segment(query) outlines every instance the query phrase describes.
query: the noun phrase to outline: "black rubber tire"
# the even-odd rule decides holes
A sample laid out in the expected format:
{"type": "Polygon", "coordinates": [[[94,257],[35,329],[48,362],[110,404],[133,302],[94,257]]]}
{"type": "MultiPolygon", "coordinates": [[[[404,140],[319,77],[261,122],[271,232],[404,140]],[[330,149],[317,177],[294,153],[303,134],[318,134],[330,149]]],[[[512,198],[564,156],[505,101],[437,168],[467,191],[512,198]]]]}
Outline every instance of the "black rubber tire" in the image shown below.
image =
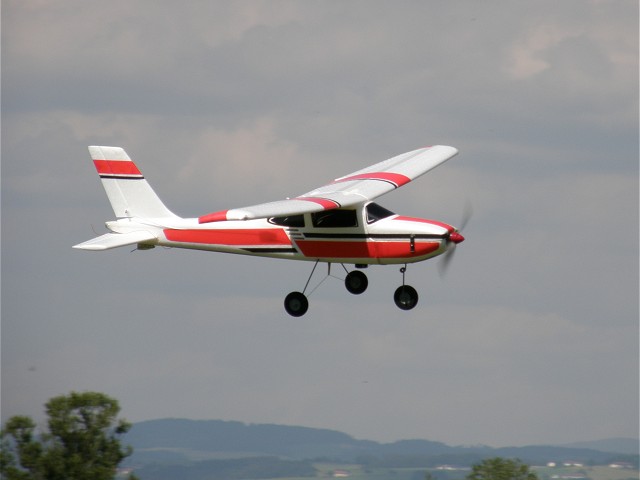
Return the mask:
{"type": "Polygon", "coordinates": [[[403,310],[411,310],[417,305],[418,301],[418,294],[416,290],[412,287],[408,285],[404,285],[397,288],[394,294],[394,301],[397,307],[403,310]]]}
{"type": "Polygon", "coordinates": [[[348,273],[345,279],[345,286],[348,291],[353,294],[358,295],[363,293],[367,289],[368,285],[368,278],[362,271],[355,270],[349,273],[348,273]]]}
{"type": "Polygon", "coordinates": [[[308,308],[308,299],[303,293],[299,292],[290,292],[286,297],[284,301],[284,305],[285,309],[289,315],[296,317],[302,316],[307,312],[308,308]]]}

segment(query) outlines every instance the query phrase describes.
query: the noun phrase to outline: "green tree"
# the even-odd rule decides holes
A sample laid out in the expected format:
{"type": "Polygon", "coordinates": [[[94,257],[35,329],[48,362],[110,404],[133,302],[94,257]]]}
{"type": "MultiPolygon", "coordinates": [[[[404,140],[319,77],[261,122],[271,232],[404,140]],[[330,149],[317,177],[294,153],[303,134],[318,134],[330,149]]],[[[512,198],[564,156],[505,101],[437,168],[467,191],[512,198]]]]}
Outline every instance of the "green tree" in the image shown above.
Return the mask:
{"type": "Polygon", "coordinates": [[[7,421],[0,435],[0,475],[2,479],[11,480],[110,480],[114,478],[117,467],[121,461],[132,453],[131,447],[122,447],[119,438],[129,430],[131,425],[127,422],[117,418],[120,409],[117,401],[102,393],[90,392],[78,393],[73,391],[69,395],[55,397],[49,400],[45,406],[48,419],[48,431],[38,434],[33,420],[25,416],[14,416],[7,421]]]}
{"type": "Polygon", "coordinates": [[[536,473],[530,471],[529,466],[516,459],[507,459],[496,457],[494,458],[486,459],[477,464],[473,465],[471,473],[465,478],[468,480],[538,480],[536,473]]]}

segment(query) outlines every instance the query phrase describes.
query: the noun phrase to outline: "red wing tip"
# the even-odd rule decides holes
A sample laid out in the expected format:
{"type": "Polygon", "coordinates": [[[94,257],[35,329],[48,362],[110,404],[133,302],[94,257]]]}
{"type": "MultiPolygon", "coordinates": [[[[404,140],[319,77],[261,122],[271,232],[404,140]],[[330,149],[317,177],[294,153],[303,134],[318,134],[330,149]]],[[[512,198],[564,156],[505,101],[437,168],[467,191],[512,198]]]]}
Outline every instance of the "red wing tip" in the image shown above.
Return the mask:
{"type": "Polygon", "coordinates": [[[199,217],[198,220],[199,224],[218,222],[227,220],[227,215],[228,209],[223,211],[215,212],[199,217]]]}

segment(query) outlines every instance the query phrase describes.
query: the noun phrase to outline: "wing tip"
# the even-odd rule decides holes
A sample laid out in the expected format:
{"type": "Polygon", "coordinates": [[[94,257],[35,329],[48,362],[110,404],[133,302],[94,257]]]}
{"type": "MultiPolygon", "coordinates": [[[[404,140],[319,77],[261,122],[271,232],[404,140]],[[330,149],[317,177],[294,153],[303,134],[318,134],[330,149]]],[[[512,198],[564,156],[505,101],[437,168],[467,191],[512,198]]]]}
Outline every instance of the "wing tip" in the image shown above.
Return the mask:
{"type": "Polygon", "coordinates": [[[433,146],[428,148],[436,148],[444,152],[447,152],[451,157],[459,153],[459,151],[456,147],[445,145],[435,145],[433,146]]]}
{"type": "Polygon", "coordinates": [[[108,249],[104,246],[100,245],[88,245],[78,244],[71,247],[74,249],[89,251],[100,251],[108,249]]]}

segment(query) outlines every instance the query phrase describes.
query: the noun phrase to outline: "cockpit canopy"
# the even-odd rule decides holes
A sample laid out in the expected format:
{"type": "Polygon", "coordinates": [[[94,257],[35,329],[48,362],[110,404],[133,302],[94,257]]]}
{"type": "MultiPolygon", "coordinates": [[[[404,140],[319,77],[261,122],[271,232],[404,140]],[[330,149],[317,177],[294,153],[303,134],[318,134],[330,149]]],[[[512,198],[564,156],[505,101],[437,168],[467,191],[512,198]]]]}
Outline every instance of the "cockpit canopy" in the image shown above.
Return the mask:
{"type": "MultiPolygon", "coordinates": [[[[358,218],[357,210],[353,209],[332,209],[311,213],[311,221],[314,228],[349,228],[357,227],[359,223],[358,218]]],[[[367,224],[371,224],[396,214],[376,203],[372,202],[365,206],[365,216],[367,224]]],[[[281,226],[301,228],[305,227],[304,215],[300,214],[280,217],[273,217],[269,219],[270,223],[281,226]]]]}

